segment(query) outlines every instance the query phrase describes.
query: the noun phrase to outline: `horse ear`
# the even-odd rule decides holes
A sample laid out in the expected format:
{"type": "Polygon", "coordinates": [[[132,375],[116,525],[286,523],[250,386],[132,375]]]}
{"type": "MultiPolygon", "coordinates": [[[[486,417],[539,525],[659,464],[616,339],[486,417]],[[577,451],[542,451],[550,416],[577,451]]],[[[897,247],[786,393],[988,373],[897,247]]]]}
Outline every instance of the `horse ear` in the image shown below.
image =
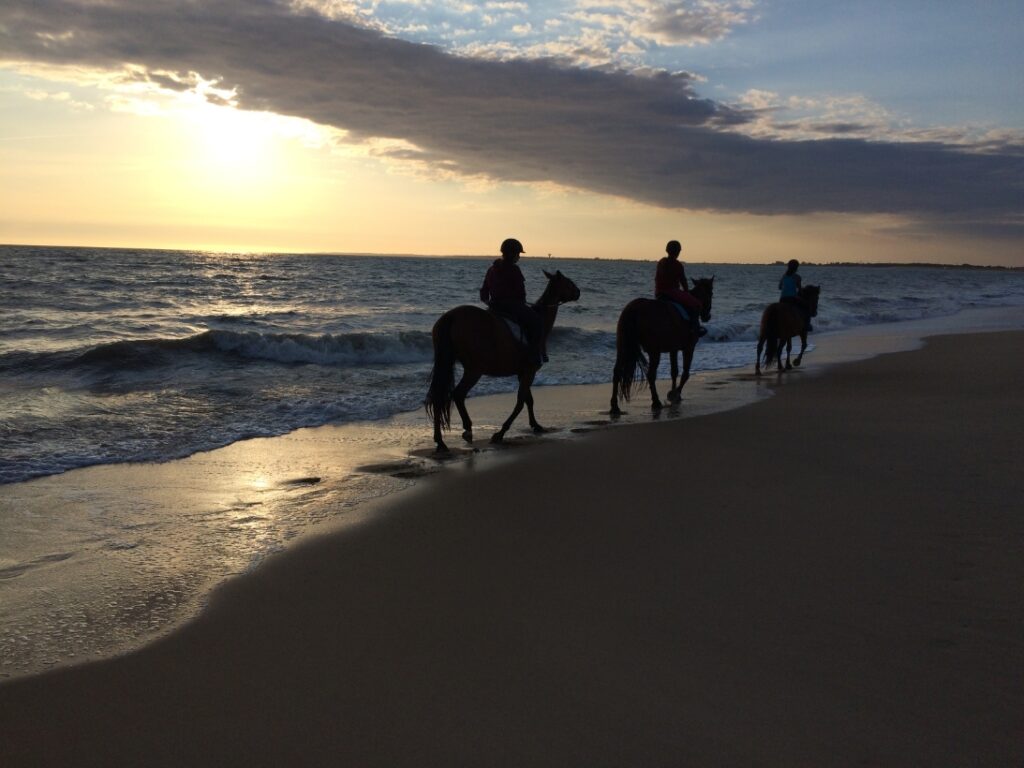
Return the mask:
{"type": "Polygon", "coordinates": [[[556,276],[561,277],[562,277],[562,274],[560,270],[556,270],[556,276]]]}
{"type": "Polygon", "coordinates": [[[554,276],[546,270],[542,270],[544,275],[547,279],[551,280],[554,276]]]}

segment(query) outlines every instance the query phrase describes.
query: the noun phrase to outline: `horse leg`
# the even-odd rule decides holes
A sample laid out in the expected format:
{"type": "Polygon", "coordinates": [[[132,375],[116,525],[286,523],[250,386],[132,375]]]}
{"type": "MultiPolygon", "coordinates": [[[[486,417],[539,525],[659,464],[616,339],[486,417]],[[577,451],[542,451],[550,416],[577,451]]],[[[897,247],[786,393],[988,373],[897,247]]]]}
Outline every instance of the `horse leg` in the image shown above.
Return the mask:
{"type": "Polygon", "coordinates": [[[463,376],[459,383],[453,391],[453,400],[461,417],[464,429],[462,436],[467,443],[472,443],[473,439],[472,430],[472,423],[465,405],[465,400],[470,390],[479,381],[481,374],[475,371],[465,371],[463,376]]]}
{"type": "Polygon", "coordinates": [[[677,381],[679,373],[678,366],[678,352],[674,350],[670,352],[671,375],[671,388],[667,398],[670,403],[677,403],[681,401],[681,390],[685,379],[677,385],[677,381]]]}
{"type": "Polygon", "coordinates": [[[688,380],[690,376],[690,372],[694,351],[694,346],[690,345],[683,349],[683,370],[679,385],[677,396],[677,401],[682,402],[681,391],[688,380]]]}
{"type": "Polygon", "coordinates": [[[652,399],[651,409],[657,411],[661,409],[663,405],[657,393],[656,384],[656,378],[660,360],[660,352],[651,350],[649,354],[649,365],[647,377],[652,399]]]}
{"type": "Polygon", "coordinates": [[[435,443],[437,453],[449,453],[450,450],[443,440],[441,427],[442,415],[439,409],[434,409],[434,432],[433,436],[435,443]]]}
{"type": "Polygon", "coordinates": [[[491,437],[491,443],[497,443],[502,442],[506,433],[522,410],[527,398],[533,378],[533,374],[524,374],[519,377],[520,385],[517,394],[517,400],[513,411],[503,424],[500,430],[491,437]]]}
{"type": "Polygon", "coordinates": [[[612,392],[610,402],[610,416],[616,416],[621,415],[621,410],[618,403],[618,391],[620,379],[619,368],[616,364],[613,374],[613,379],[612,392]]]}
{"type": "Polygon", "coordinates": [[[529,387],[525,394],[525,402],[527,409],[529,422],[532,429],[535,434],[539,434],[545,432],[545,428],[541,425],[539,423],[535,417],[534,410],[534,400],[532,395],[532,391],[529,387]]]}
{"type": "MultiPolygon", "coordinates": [[[[791,351],[792,347],[792,336],[786,340],[786,357],[785,370],[791,370],[792,366],[790,362],[791,351]]],[[[780,359],[781,361],[781,354],[780,359]]]]}
{"type": "Polygon", "coordinates": [[[800,334],[801,346],[798,356],[797,356],[793,363],[794,366],[799,367],[802,361],[802,357],[805,351],[807,343],[807,332],[805,331],[800,334]]]}
{"type": "Polygon", "coordinates": [[[760,377],[761,371],[761,359],[766,340],[764,336],[760,336],[758,340],[757,349],[757,356],[755,364],[755,375],[760,377]]]}

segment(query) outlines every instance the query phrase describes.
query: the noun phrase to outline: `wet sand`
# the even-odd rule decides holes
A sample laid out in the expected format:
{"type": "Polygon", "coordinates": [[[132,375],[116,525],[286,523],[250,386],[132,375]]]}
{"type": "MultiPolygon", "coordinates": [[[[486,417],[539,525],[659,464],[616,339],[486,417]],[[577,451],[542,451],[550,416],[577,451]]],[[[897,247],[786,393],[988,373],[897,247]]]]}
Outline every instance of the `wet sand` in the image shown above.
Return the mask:
{"type": "Polygon", "coordinates": [[[599,431],[579,441],[558,441],[422,480],[416,489],[378,502],[333,534],[308,541],[219,589],[205,612],[177,632],[131,655],[0,684],[0,765],[114,765],[551,765],[1017,765],[1024,756],[1024,578],[1021,458],[1023,362],[1005,350],[1024,348],[1024,332],[931,338],[924,349],[783,378],[775,397],[724,413],[599,431]]]}

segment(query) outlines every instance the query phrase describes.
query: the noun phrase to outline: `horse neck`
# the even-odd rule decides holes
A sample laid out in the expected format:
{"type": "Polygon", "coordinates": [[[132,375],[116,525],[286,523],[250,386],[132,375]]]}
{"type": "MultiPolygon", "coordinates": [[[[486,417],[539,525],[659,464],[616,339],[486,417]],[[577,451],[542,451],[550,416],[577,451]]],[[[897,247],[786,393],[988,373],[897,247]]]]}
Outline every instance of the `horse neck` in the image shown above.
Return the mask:
{"type": "Polygon", "coordinates": [[[702,306],[707,307],[710,297],[710,293],[706,290],[692,291],[691,294],[700,301],[702,306]]]}
{"type": "Polygon", "coordinates": [[[550,331],[554,324],[558,311],[558,302],[549,298],[550,288],[550,283],[540,298],[534,305],[534,309],[541,315],[544,325],[544,331],[545,335],[550,331]]]}

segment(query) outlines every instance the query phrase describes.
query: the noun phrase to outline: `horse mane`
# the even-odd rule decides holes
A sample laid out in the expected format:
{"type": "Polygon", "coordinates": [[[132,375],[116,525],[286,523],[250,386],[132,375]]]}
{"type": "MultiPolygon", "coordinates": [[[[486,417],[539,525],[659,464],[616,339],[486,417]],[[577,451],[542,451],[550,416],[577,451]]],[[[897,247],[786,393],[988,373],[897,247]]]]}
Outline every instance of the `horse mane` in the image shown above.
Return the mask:
{"type": "Polygon", "coordinates": [[[554,294],[555,279],[562,276],[559,270],[554,275],[544,272],[548,280],[547,284],[538,300],[531,305],[531,308],[537,311],[541,310],[550,303],[550,294],[554,294]]]}
{"type": "Polygon", "coordinates": [[[809,284],[798,289],[798,295],[802,297],[809,295],[816,295],[820,294],[820,286],[809,284]]]}

